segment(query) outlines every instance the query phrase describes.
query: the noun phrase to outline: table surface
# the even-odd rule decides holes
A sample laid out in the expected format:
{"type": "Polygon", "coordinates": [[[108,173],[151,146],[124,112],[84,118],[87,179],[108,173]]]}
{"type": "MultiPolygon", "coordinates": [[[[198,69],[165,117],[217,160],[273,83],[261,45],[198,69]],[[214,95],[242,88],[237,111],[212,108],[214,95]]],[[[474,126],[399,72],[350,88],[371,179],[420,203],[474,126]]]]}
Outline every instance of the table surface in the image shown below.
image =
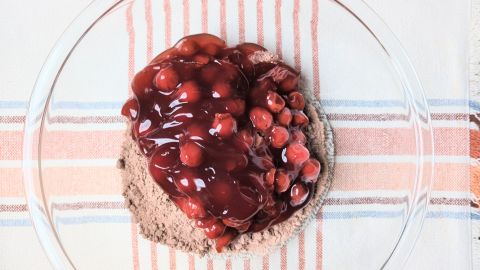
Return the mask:
{"type": "MultiPolygon", "coordinates": [[[[25,207],[16,212],[6,206],[13,204],[24,204],[20,170],[21,146],[13,137],[21,137],[22,119],[30,92],[40,68],[50,49],[67,25],[89,2],[88,0],[59,0],[27,1],[0,1],[0,33],[3,42],[0,42],[0,54],[2,61],[0,67],[0,138],[7,138],[6,147],[0,147],[0,269],[52,269],[40,246],[30,222],[17,226],[10,225],[9,220],[17,218],[28,218],[28,213],[25,207]],[[7,104],[21,103],[13,109],[7,104]]],[[[468,49],[470,1],[446,0],[434,3],[427,0],[366,0],[385,20],[396,34],[406,49],[424,85],[433,113],[472,114],[479,111],[478,95],[470,95],[468,84],[469,79],[468,66],[468,49]],[[445,102],[451,104],[445,107],[445,102]]],[[[462,199],[467,202],[471,199],[469,166],[474,167],[475,163],[470,159],[469,152],[465,151],[462,156],[449,157],[441,156],[437,162],[450,162],[453,158],[457,163],[465,165],[463,171],[457,172],[457,179],[437,179],[432,197],[441,203],[433,207],[433,213],[443,213],[441,216],[431,216],[427,218],[417,246],[408,265],[408,269],[470,269],[474,260],[475,269],[479,269],[478,260],[480,253],[470,254],[472,238],[475,246],[478,246],[480,231],[478,209],[471,208],[469,203],[451,204],[442,204],[442,199],[462,199]],[[458,181],[457,189],[446,189],[442,182],[458,181]],[[444,213],[468,213],[468,216],[448,215],[444,213]]],[[[470,129],[476,129],[466,117],[452,121],[442,120],[434,121],[434,128],[446,130],[447,134],[454,130],[463,137],[468,145],[470,129]]],[[[478,9],[478,0],[473,7],[478,9]]]]}

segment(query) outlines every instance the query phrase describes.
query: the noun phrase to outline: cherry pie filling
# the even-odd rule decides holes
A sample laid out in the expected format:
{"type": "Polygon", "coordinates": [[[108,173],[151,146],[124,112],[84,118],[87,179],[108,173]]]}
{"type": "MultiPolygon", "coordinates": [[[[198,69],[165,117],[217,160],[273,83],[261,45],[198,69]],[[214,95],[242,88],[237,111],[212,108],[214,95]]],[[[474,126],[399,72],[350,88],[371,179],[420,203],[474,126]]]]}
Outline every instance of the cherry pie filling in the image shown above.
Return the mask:
{"type": "Polygon", "coordinates": [[[305,98],[298,90],[299,73],[284,63],[251,62],[251,56],[267,50],[256,44],[244,43],[231,48],[222,40],[208,33],[184,37],[173,47],[160,54],[147,66],[135,75],[131,85],[134,95],[123,106],[122,113],[131,123],[131,134],[141,151],[149,160],[148,166],[150,174],[176,205],[205,232],[206,237],[216,240],[216,250],[220,252],[240,234],[260,231],[285,220],[308,203],[313,194],[314,186],[320,172],[320,161],[311,157],[306,145],[305,129],[309,123],[308,117],[304,114],[305,98]]]}

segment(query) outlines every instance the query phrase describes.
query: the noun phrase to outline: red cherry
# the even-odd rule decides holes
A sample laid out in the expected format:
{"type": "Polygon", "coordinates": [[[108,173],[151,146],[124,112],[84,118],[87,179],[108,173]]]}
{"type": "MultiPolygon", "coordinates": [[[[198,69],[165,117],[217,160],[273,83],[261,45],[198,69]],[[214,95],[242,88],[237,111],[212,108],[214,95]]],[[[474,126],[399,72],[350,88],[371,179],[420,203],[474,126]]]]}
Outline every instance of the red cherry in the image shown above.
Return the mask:
{"type": "Polygon", "coordinates": [[[231,96],[233,90],[231,86],[228,82],[224,82],[220,81],[222,82],[216,82],[212,87],[212,97],[217,98],[227,98],[231,96]]]}
{"type": "Polygon", "coordinates": [[[237,154],[235,155],[231,155],[231,157],[226,157],[225,161],[222,163],[224,163],[224,167],[227,172],[231,172],[235,170],[240,170],[245,168],[248,164],[248,157],[242,154],[237,154]]]}
{"type": "Polygon", "coordinates": [[[180,160],[186,165],[190,167],[198,167],[203,161],[203,151],[202,149],[197,143],[193,142],[186,142],[186,143],[180,146],[180,160]]]}
{"type": "Polygon", "coordinates": [[[192,123],[187,129],[187,136],[188,134],[190,140],[198,141],[199,140],[209,140],[207,139],[211,136],[208,132],[208,131],[210,127],[202,123],[192,123]]]}
{"type": "Polygon", "coordinates": [[[251,147],[253,144],[253,137],[250,130],[245,129],[238,132],[237,136],[249,147],[251,147]]]}
{"type": "Polygon", "coordinates": [[[270,91],[275,91],[276,87],[272,80],[271,80],[267,78],[257,81],[256,85],[250,90],[249,95],[250,100],[255,104],[261,104],[266,98],[269,90],[270,91]]]}
{"type": "Polygon", "coordinates": [[[160,70],[155,77],[155,84],[158,89],[163,90],[169,90],[173,89],[178,85],[179,81],[179,77],[177,73],[173,68],[174,67],[167,67],[160,70]]]}
{"type": "Polygon", "coordinates": [[[310,159],[305,162],[301,171],[301,179],[304,181],[309,182],[313,182],[313,183],[317,182],[321,167],[321,165],[319,161],[315,159],[310,159]]]}
{"type": "Polygon", "coordinates": [[[282,193],[286,191],[287,191],[290,186],[292,180],[288,173],[283,169],[279,169],[278,171],[277,169],[275,180],[275,191],[278,193],[282,193]]]}
{"type": "Polygon", "coordinates": [[[271,127],[273,120],[273,118],[270,112],[269,113],[266,109],[259,107],[255,107],[249,112],[250,119],[254,127],[264,132],[269,128],[271,127]]]}
{"type": "Polygon", "coordinates": [[[215,239],[221,236],[225,231],[225,226],[221,221],[217,221],[217,222],[210,226],[204,229],[205,234],[208,238],[213,239],[215,239]]]}
{"type": "Polygon", "coordinates": [[[195,221],[196,226],[199,228],[206,229],[204,228],[210,227],[217,222],[217,219],[211,216],[210,217],[202,218],[204,219],[199,219],[195,221]]]}
{"type": "Polygon", "coordinates": [[[137,118],[139,110],[139,106],[138,101],[134,98],[130,98],[123,106],[121,110],[121,114],[126,117],[127,117],[132,121],[133,121],[137,118]]]}
{"type": "Polygon", "coordinates": [[[232,116],[230,113],[216,113],[214,121],[212,125],[213,130],[211,130],[211,134],[219,136],[223,138],[227,138],[231,136],[237,129],[237,125],[236,121],[232,116]]]}
{"type": "Polygon", "coordinates": [[[194,54],[198,51],[199,47],[197,43],[193,40],[188,38],[185,38],[181,40],[174,46],[178,49],[177,50],[178,54],[184,56],[190,56],[194,54]]]}
{"type": "Polygon", "coordinates": [[[208,44],[203,47],[203,51],[208,54],[212,56],[216,56],[220,51],[220,47],[217,46],[213,44],[208,44]]]}
{"type": "Polygon", "coordinates": [[[196,75],[198,74],[198,71],[195,65],[189,63],[189,64],[182,63],[182,64],[177,63],[177,65],[181,65],[182,66],[178,68],[179,73],[180,71],[181,81],[183,81],[194,80],[196,75]]]}
{"type": "Polygon", "coordinates": [[[195,81],[187,81],[182,83],[178,89],[175,94],[176,98],[181,102],[192,103],[198,102],[201,98],[201,92],[199,88],[199,87],[195,81]]]}
{"type": "Polygon", "coordinates": [[[245,100],[241,99],[237,98],[239,99],[231,99],[226,101],[226,108],[228,112],[237,117],[238,117],[244,114],[245,110],[245,100]]]}
{"type": "Polygon", "coordinates": [[[301,144],[297,143],[292,143],[286,148],[286,152],[285,155],[288,163],[299,166],[303,164],[305,161],[309,159],[310,155],[309,151],[306,147],[301,144]]]}
{"type": "Polygon", "coordinates": [[[277,93],[269,90],[266,98],[266,102],[267,106],[271,112],[276,113],[280,112],[285,106],[285,102],[283,98],[278,94],[277,93]]]}
{"type": "Polygon", "coordinates": [[[283,92],[289,92],[297,88],[298,80],[299,75],[298,74],[295,70],[288,66],[284,64],[278,64],[278,65],[271,69],[264,75],[262,76],[270,77],[274,82],[278,83],[283,92]]]}
{"type": "Polygon", "coordinates": [[[178,162],[178,158],[179,150],[176,144],[168,143],[169,144],[164,144],[158,147],[157,149],[150,158],[150,165],[151,169],[150,170],[154,178],[157,171],[164,171],[170,169],[175,166],[178,162]]]}
{"type": "Polygon", "coordinates": [[[155,172],[153,167],[149,165],[150,173],[155,181],[164,191],[168,191],[169,196],[177,197],[182,196],[181,192],[177,190],[176,185],[175,187],[174,180],[169,175],[162,170],[156,170],[155,172]]]}
{"type": "Polygon", "coordinates": [[[208,64],[210,61],[210,56],[205,54],[198,54],[194,56],[193,61],[197,63],[198,65],[202,66],[208,64]]]}
{"type": "Polygon", "coordinates": [[[177,188],[179,190],[185,194],[194,194],[202,188],[197,186],[194,180],[199,178],[199,174],[196,171],[185,168],[180,168],[179,173],[174,180],[175,185],[177,188]]]}
{"type": "Polygon", "coordinates": [[[301,182],[297,182],[292,185],[290,192],[290,200],[291,198],[290,204],[293,206],[298,206],[305,202],[308,197],[309,193],[309,191],[305,185],[301,182]]]}
{"type": "Polygon", "coordinates": [[[304,133],[300,130],[296,129],[292,131],[291,132],[291,142],[294,142],[299,143],[304,145],[306,142],[306,137],[304,133]]]}
{"type": "Polygon", "coordinates": [[[145,95],[151,91],[152,87],[152,83],[155,77],[158,72],[158,67],[150,65],[149,65],[142,70],[135,74],[135,75],[131,83],[131,86],[132,90],[136,96],[140,98],[145,96],[145,95]]]}
{"type": "Polygon", "coordinates": [[[287,129],[283,127],[279,126],[274,126],[271,131],[270,136],[270,138],[271,146],[275,148],[281,148],[288,142],[289,138],[289,133],[287,129]]]}
{"type": "Polygon", "coordinates": [[[231,181],[231,179],[226,179],[218,180],[218,182],[216,178],[216,181],[211,182],[209,186],[210,193],[215,195],[212,199],[212,201],[218,204],[226,204],[230,203],[235,191],[232,186],[234,185],[228,181],[231,181]]]}
{"type": "Polygon", "coordinates": [[[288,102],[291,109],[303,110],[305,106],[305,101],[304,96],[300,93],[296,91],[292,92],[288,95],[288,102]]]}
{"type": "Polygon", "coordinates": [[[298,84],[298,79],[299,79],[298,75],[291,74],[281,81],[279,86],[283,91],[288,92],[292,91],[297,88],[298,84]]]}
{"type": "Polygon", "coordinates": [[[239,76],[240,75],[239,70],[236,66],[230,63],[225,61],[221,61],[222,71],[222,72],[220,75],[224,80],[229,81],[235,81],[239,76]]]}
{"type": "Polygon", "coordinates": [[[257,44],[253,43],[243,43],[236,46],[236,47],[239,51],[248,56],[258,51],[267,51],[265,48],[257,44]]]}
{"type": "Polygon", "coordinates": [[[264,176],[265,183],[267,187],[272,187],[274,185],[276,169],[274,168],[271,169],[265,173],[265,178],[264,176]]]}
{"type": "Polygon", "coordinates": [[[188,38],[193,40],[198,43],[199,46],[203,48],[207,45],[214,45],[220,48],[224,48],[226,46],[225,41],[218,37],[214,35],[202,33],[203,34],[197,34],[188,36],[188,38]]]}
{"type": "Polygon", "coordinates": [[[227,229],[223,235],[216,239],[216,250],[219,254],[223,249],[223,248],[231,243],[235,238],[238,234],[238,233],[236,230],[232,229],[227,229]]]}
{"type": "Polygon", "coordinates": [[[252,147],[253,143],[253,137],[249,129],[243,129],[243,130],[238,131],[235,137],[236,139],[235,141],[237,145],[238,146],[243,149],[244,152],[248,152],[251,147],[252,147]]]}
{"type": "Polygon", "coordinates": [[[185,213],[188,201],[188,199],[183,197],[178,197],[180,198],[176,198],[172,199],[172,200],[177,206],[181,211],[185,213]]]}
{"type": "Polygon", "coordinates": [[[271,91],[275,91],[277,88],[273,80],[271,79],[267,77],[268,78],[264,78],[257,80],[257,82],[256,87],[266,92],[270,90],[271,91]]]}
{"type": "Polygon", "coordinates": [[[279,124],[284,126],[287,127],[289,126],[292,120],[292,114],[290,109],[288,108],[283,108],[281,112],[277,115],[277,120],[279,124]]]}
{"type": "Polygon", "coordinates": [[[220,71],[218,65],[213,63],[211,63],[206,65],[201,69],[201,70],[200,74],[201,78],[205,83],[210,84],[214,83],[218,77],[218,75],[220,71]]]}
{"type": "Polygon", "coordinates": [[[165,171],[156,167],[151,163],[149,165],[149,170],[150,174],[156,183],[164,190],[168,190],[172,191],[171,195],[178,195],[181,193],[177,191],[172,179],[165,172],[165,171]]]}
{"type": "Polygon", "coordinates": [[[308,126],[309,122],[309,120],[307,116],[302,112],[304,111],[294,111],[293,114],[293,124],[297,126],[304,127],[308,126]]]}
{"type": "Polygon", "coordinates": [[[177,56],[177,49],[172,47],[167,49],[155,57],[150,63],[151,64],[157,64],[169,59],[173,58],[173,57],[177,56]]]}
{"type": "Polygon", "coordinates": [[[188,218],[193,219],[200,219],[205,217],[207,213],[206,212],[200,200],[195,198],[187,198],[189,199],[180,200],[176,203],[182,211],[186,214],[188,218]]]}

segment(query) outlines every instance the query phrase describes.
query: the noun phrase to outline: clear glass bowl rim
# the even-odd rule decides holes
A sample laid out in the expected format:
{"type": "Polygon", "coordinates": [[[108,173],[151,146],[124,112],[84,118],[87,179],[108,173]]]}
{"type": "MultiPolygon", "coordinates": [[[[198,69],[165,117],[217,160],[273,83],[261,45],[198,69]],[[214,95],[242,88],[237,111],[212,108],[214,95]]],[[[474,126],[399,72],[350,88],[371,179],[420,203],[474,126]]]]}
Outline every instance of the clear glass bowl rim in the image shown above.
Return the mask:
{"type": "MultiPolygon", "coordinates": [[[[64,248],[53,225],[42,189],[40,146],[43,122],[49,102],[57,80],[70,55],[93,26],[107,14],[121,5],[134,0],[95,0],[87,6],[69,26],[52,49],[39,74],[31,95],[27,112],[24,129],[22,170],[27,202],[31,219],[41,244],[47,256],[55,269],[76,269],[64,248]]],[[[381,269],[398,269],[404,266],[411,252],[420,233],[430,197],[430,191],[433,179],[434,158],[433,137],[430,115],[422,86],[414,69],[405,51],[393,33],[377,14],[362,0],[331,0],[351,14],[378,42],[388,56],[403,85],[412,112],[417,115],[421,113],[424,117],[421,124],[417,118],[414,124],[417,137],[417,173],[413,195],[401,234],[394,248],[381,269]],[[423,171],[430,171],[427,175],[422,174],[423,171]]]]}

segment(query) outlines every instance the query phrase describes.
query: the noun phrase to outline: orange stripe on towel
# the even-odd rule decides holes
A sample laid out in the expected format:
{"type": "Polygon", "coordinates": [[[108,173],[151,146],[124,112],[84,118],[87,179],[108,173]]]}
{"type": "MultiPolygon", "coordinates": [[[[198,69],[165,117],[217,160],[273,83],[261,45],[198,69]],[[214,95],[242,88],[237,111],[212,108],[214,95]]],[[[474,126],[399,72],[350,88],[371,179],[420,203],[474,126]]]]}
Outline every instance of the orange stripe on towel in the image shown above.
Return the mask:
{"type": "MultiPolygon", "coordinates": [[[[473,195],[472,206],[478,208],[480,207],[480,166],[476,165],[472,165],[470,168],[470,187],[472,195],[473,195]]],[[[475,159],[480,159],[480,130],[470,130],[470,156],[475,159]]]]}

